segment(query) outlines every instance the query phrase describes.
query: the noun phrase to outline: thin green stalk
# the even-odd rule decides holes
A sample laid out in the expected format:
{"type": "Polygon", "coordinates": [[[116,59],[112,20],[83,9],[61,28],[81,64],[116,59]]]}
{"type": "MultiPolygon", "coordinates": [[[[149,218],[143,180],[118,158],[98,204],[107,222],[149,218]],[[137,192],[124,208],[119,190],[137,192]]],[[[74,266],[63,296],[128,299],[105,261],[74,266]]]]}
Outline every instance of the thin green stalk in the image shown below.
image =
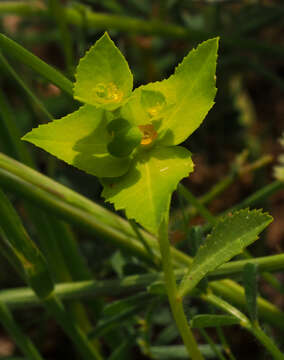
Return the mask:
{"type": "Polygon", "coordinates": [[[37,296],[42,297],[46,296],[53,291],[54,285],[53,280],[49,272],[48,266],[44,257],[40,251],[30,238],[23,226],[16,212],[8,199],[0,188],[0,224],[6,236],[3,240],[7,240],[9,245],[15,256],[21,264],[24,270],[26,278],[30,286],[34,289],[36,289],[37,296]]]}
{"type": "MultiPolygon", "coordinates": [[[[272,162],[272,157],[269,155],[264,155],[264,156],[251,163],[247,165],[240,166],[240,158],[239,156],[233,165],[231,172],[223,178],[216,184],[205,194],[197,199],[198,203],[199,203],[199,207],[203,205],[203,211],[205,205],[209,203],[221,194],[239,177],[245,174],[249,173],[262,167],[272,162]]],[[[192,217],[196,215],[200,209],[194,206],[187,209],[187,213],[192,217]]],[[[179,193],[184,197],[186,193],[187,188],[183,187],[183,191],[179,193]]],[[[208,216],[208,220],[210,220],[210,216],[208,216]]],[[[208,211],[205,207],[205,212],[208,211]]]]}
{"type": "Polygon", "coordinates": [[[58,246],[61,252],[64,256],[64,260],[71,276],[74,281],[87,280],[93,279],[93,276],[84,258],[81,254],[79,247],[73,233],[68,225],[62,222],[57,220],[52,216],[49,217],[52,218],[53,229],[52,229],[55,234],[57,234],[58,246]]]}
{"type": "Polygon", "coordinates": [[[73,50],[73,46],[72,42],[71,33],[68,28],[65,14],[65,10],[63,6],[61,4],[59,0],[49,0],[49,6],[51,13],[55,19],[57,23],[60,32],[61,38],[61,44],[63,49],[65,60],[65,64],[70,75],[73,73],[74,59],[73,50]]]}
{"type": "MultiPolygon", "coordinates": [[[[163,273],[150,273],[152,274],[128,276],[118,280],[110,280],[98,281],[94,280],[86,281],[79,281],[68,283],[57,284],[55,287],[55,294],[61,299],[73,299],[93,297],[97,297],[101,296],[105,297],[113,295],[124,295],[129,293],[133,293],[144,290],[152,284],[156,282],[160,282],[163,283],[163,273]]],[[[16,289],[2,290],[0,297],[0,301],[9,306],[16,307],[21,307],[38,305],[37,298],[32,291],[27,288],[18,288],[16,289]]],[[[279,267],[273,265],[273,256],[271,256],[269,261],[265,262],[266,258],[258,258],[250,260],[235,261],[236,266],[233,273],[241,275],[244,265],[252,262],[258,265],[260,271],[266,270],[267,268],[275,271],[284,269],[284,254],[280,255],[274,255],[277,257],[282,256],[282,262],[277,264],[279,267]],[[238,273],[236,271],[238,266],[238,273]],[[273,269],[270,268],[271,264],[273,269]]],[[[230,276],[230,272],[225,269],[229,264],[224,264],[218,269],[208,274],[208,279],[211,280],[219,278],[222,272],[224,277],[230,276]]],[[[175,270],[175,273],[176,280],[181,280],[188,269],[186,268],[175,270]]],[[[283,315],[281,320],[284,321],[283,315]]]]}
{"type": "Polygon", "coordinates": [[[53,315],[64,331],[71,339],[75,345],[76,345],[77,349],[85,360],[102,360],[102,358],[98,351],[94,348],[84,333],[78,325],[69,314],[65,310],[63,305],[53,292],[48,298],[44,299],[44,304],[47,310],[53,315]]]}
{"type": "Polygon", "coordinates": [[[188,324],[188,321],[185,315],[183,307],[182,300],[178,298],[177,294],[177,290],[176,281],[173,269],[172,262],[172,257],[171,250],[168,237],[168,221],[164,219],[164,220],[160,226],[159,235],[159,242],[162,259],[162,264],[167,292],[170,305],[172,312],[174,318],[184,343],[187,349],[189,356],[194,360],[202,360],[204,359],[199,349],[193,334],[188,324]]]}
{"type": "Polygon", "coordinates": [[[284,360],[284,355],[278,348],[270,337],[266,335],[264,331],[262,330],[260,326],[256,325],[254,326],[252,325],[250,330],[252,333],[267,350],[272,355],[275,360],[284,360]]]}
{"type": "Polygon", "coordinates": [[[249,331],[254,335],[267,350],[271,354],[275,360],[284,360],[284,354],[279,350],[270,337],[267,336],[261,328],[257,325],[251,323],[247,317],[236,308],[222,299],[216,297],[215,295],[209,293],[201,295],[201,298],[206,301],[228,313],[234,316],[240,320],[240,326],[249,331]]]}
{"type": "Polygon", "coordinates": [[[0,302],[0,320],[3,326],[10,335],[26,357],[31,360],[43,360],[40,354],[32,342],[26,334],[19,328],[10,311],[8,307],[4,304],[0,302]]]}
{"type": "MultiPolygon", "coordinates": [[[[0,153],[0,183],[6,188],[33,202],[64,219],[80,226],[103,239],[109,240],[118,247],[130,252],[141,259],[151,262],[148,254],[142,244],[135,239],[135,235],[129,224],[121,218],[62,185],[15,161],[0,153]],[[36,188],[32,183],[37,184],[36,188]],[[7,171],[1,169],[7,169],[7,171]]],[[[243,290],[241,286],[230,280],[223,280],[218,282],[215,281],[210,283],[210,288],[214,291],[238,306],[245,308],[246,304],[243,290]]],[[[260,316],[267,321],[282,329],[284,328],[284,315],[273,305],[259,296],[258,303],[260,316]]],[[[188,267],[193,262],[190,257],[176,249],[172,248],[173,259],[178,267],[184,266],[188,267]]],[[[143,236],[145,236],[153,248],[155,255],[159,257],[158,244],[154,237],[143,231],[143,236]]]]}
{"type": "Polygon", "coordinates": [[[76,345],[83,358],[87,360],[101,360],[101,356],[88,340],[86,336],[79,327],[77,323],[73,319],[65,310],[62,305],[53,292],[54,286],[53,280],[50,275],[48,267],[44,257],[33,241],[30,238],[26,232],[16,212],[2,191],[0,189],[0,223],[12,249],[15,257],[19,260],[24,268],[27,282],[37,295],[44,303],[47,309],[57,320],[63,329],[76,345]]]}
{"type": "MultiPolygon", "coordinates": [[[[223,192],[237,177],[255,170],[271,162],[273,158],[269,155],[266,155],[251,164],[245,166],[241,166],[238,170],[233,170],[232,173],[223,179],[217,184],[207,193],[203,196],[199,198],[195,197],[188,189],[181,184],[179,184],[179,191],[182,196],[186,200],[192,205],[194,206],[196,212],[192,211],[190,215],[194,215],[199,212],[210,224],[214,224],[216,221],[216,217],[212,215],[208,209],[204,206],[208,203],[223,192]]],[[[242,202],[235,207],[234,207],[226,211],[225,213],[242,208],[247,206],[245,202],[242,202]]],[[[276,191],[277,187],[275,191],[274,186],[271,192],[276,191]]],[[[264,199],[267,195],[264,195],[264,199]]]]}
{"type": "MultiPolygon", "coordinates": [[[[188,28],[155,20],[147,21],[133,18],[133,17],[108,14],[99,13],[91,11],[88,7],[80,6],[80,11],[74,6],[66,9],[66,19],[68,23],[80,27],[86,26],[90,29],[102,30],[111,29],[129,33],[155,35],[198,41],[204,40],[216,35],[215,33],[188,28]],[[84,9],[84,14],[82,17],[82,9],[84,9]]],[[[227,47],[235,49],[247,49],[256,52],[265,54],[269,53],[276,56],[284,57],[284,51],[283,47],[248,38],[233,34],[228,35],[224,33],[219,34],[222,39],[222,44],[227,47]]],[[[48,13],[44,7],[39,6],[37,2],[31,3],[23,3],[20,1],[3,1],[0,4],[0,14],[5,14],[9,13],[16,14],[23,16],[37,16],[48,17],[48,13]]]]}
{"type": "Polygon", "coordinates": [[[3,257],[7,260],[9,264],[11,264],[13,268],[19,276],[23,278],[23,275],[22,266],[20,262],[16,257],[15,259],[13,252],[11,248],[8,244],[8,240],[2,228],[0,226],[0,252],[3,257]]]}
{"type": "Polygon", "coordinates": [[[270,70],[270,68],[262,65],[259,61],[252,60],[246,56],[239,56],[235,54],[234,55],[226,58],[223,62],[221,61],[220,65],[222,66],[223,65],[227,67],[231,67],[235,65],[245,70],[247,69],[251,69],[256,73],[265,79],[269,81],[275,86],[277,86],[283,93],[284,89],[284,82],[281,77],[279,77],[277,73],[270,70]]]}
{"type": "Polygon", "coordinates": [[[264,156],[249,164],[248,165],[238,166],[238,160],[229,174],[223,178],[216,184],[205,194],[198,199],[204,206],[210,202],[225,191],[234,181],[234,180],[243,175],[249,173],[262,167],[268,164],[274,159],[269,155],[264,155],[264,156]]]}
{"type": "Polygon", "coordinates": [[[205,219],[210,223],[215,223],[216,219],[200,201],[186,188],[181,184],[179,184],[179,191],[180,193],[188,202],[189,203],[193,205],[203,217],[205,219]]]}
{"type": "MultiPolygon", "coordinates": [[[[46,63],[14,41],[2,34],[0,34],[0,44],[1,50],[8,53],[12,57],[22,63],[23,63],[32,69],[70,95],[73,96],[73,85],[71,81],[54,68],[46,63]]],[[[1,13],[1,6],[6,4],[0,3],[0,15],[1,13]]],[[[27,8],[32,8],[29,4],[25,4],[29,7],[27,8]]],[[[21,9],[23,4],[19,4],[21,9]]]]}
{"type": "MultiPolygon", "coordinates": [[[[40,245],[43,250],[48,262],[49,268],[56,282],[64,282],[73,280],[84,280],[91,279],[92,277],[83,258],[80,254],[77,244],[71,232],[67,227],[67,225],[59,221],[54,217],[49,216],[35,208],[30,204],[25,204],[29,215],[33,222],[36,228],[40,245]]],[[[6,126],[7,130],[8,139],[10,139],[15,156],[24,163],[34,167],[35,165],[24,145],[20,140],[20,136],[12,110],[3,92],[0,87],[0,112],[2,121],[0,127],[6,126]]],[[[84,308],[82,304],[74,303],[69,303],[69,310],[73,313],[77,320],[87,332],[90,330],[91,326],[84,308]]]]}
{"type": "Polygon", "coordinates": [[[241,202],[226,211],[226,213],[229,212],[239,210],[239,209],[248,207],[260,203],[279,190],[284,188],[284,182],[278,181],[280,180],[276,180],[271,183],[265,186],[251,195],[241,202]]]}
{"type": "MultiPolygon", "coordinates": [[[[81,255],[75,239],[72,233],[65,223],[58,221],[55,217],[49,216],[35,208],[30,204],[26,204],[28,213],[36,227],[37,232],[40,245],[43,250],[48,261],[49,268],[56,282],[64,282],[74,280],[86,280],[92,278],[91,274],[81,255]]],[[[13,113],[8,101],[0,87],[0,112],[3,123],[0,124],[6,126],[8,130],[8,137],[12,144],[12,149],[14,150],[16,157],[26,164],[35,167],[35,165],[24,145],[20,140],[20,136],[13,113]]],[[[77,320],[87,332],[90,330],[91,326],[84,308],[82,304],[75,303],[68,304],[69,310],[73,313],[77,320]]]]}
{"type": "Polygon", "coordinates": [[[221,360],[226,360],[222,353],[216,346],[213,340],[207,333],[205,329],[202,328],[198,330],[200,331],[200,332],[204,338],[210,346],[213,351],[218,359],[221,360]]]}
{"type": "Polygon", "coordinates": [[[29,97],[31,100],[44,115],[48,120],[52,120],[53,118],[52,116],[43,105],[41,102],[33,93],[20,77],[13,69],[5,58],[0,51],[0,64],[14,79],[22,88],[29,97]]]}
{"type": "MultiPolygon", "coordinates": [[[[129,222],[136,235],[138,240],[142,243],[149,254],[153,261],[154,264],[156,261],[155,255],[151,247],[148,243],[144,236],[142,234],[138,226],[134,220],[130,219],[129,222]]],[[[158,263],[157,266],[159,265],[158,263]]]]}
{"type": "Polygon", "coordinates": [[[229,358],[231,360],[236,360],[235,356],[233,354],[229,345],[227,341],[224,333],[221,327],[217,327],[216,330],[218,334],[220,340],[223,346],[224,350],[226,354],[229,358]]]}
{"type": "Polygon", "coordinates": [[[20,132],[18,128],[15,123],[14,118],[11,107],[10,107],[5,95],[1,87],[0,88],[0,126],[1,130],[6,127],[7,131],[7,139],[11,144],[11,150],[16,158],[19,159],[27,165],[33,166],[33,161],[31,156],[27,150],[27,148],[24,143],[19,140],[21,136],[20,132]]]}

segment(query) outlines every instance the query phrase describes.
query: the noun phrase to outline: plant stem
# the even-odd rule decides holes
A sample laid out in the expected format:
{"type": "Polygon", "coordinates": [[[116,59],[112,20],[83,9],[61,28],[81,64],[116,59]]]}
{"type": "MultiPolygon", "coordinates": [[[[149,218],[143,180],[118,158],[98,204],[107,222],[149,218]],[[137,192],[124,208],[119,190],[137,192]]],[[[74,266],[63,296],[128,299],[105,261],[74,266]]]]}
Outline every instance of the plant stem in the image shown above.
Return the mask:
{"type": "Polygon", "coordinates": [[[216,184],[205,194],[198,199],[204,205],[210,202],[218,196],[228,188],[232,184],[234,180],[243,175],[249,173],[262,167],[270,163],[274,159],[269,155],[264,155],[264,156],[249,164],[240,166],[238,168],[237,160],[235,165],[231,171],[227,176],[223,178],[216,184]]]}
{"type": "Polygon", "coordinates": [[[19,328],[10,311],[6,305],[0,302],[0,319],[3,326],[6,330],[12,337],[18,346],[26,357],[31,360],[43,360],[40,354],[31,341],[20,328],[19,328]]]}
{"type": "Polygon", "coordinates": [[[0,63],[4,68],[16,81],[22,88],[29,97],[29,98],[37,107],[48,120],[52,120],[53,118],[52,116],[43,105],[39,99],[38,99],[24,82],[14,70],[5,58],[0,51],[0,63]]]}
{"type": "Polygon", "coordinates": [[[73,319],[65,310],[63,305],[53,292],[49,297],[45,298],[43,302],[45,306],[52,316],[54,316],[57,321],[60,325],[64,331],[72,340],[80,353],[85,360],[102,360],[101,356],[91,343],[75,321],[73,319]]]}
{"type": "Polygon", "coordinates": [[[171,309],[176,323],[185,345],[189,354],[193,360],[203,360],[203,357],[199,349],[193,334],[190,328],[189,329],[188,321],[185,315],[183,307],[182,300],[177,298],[177,290],[176,281],[172,265],[172,258],[168,236],[168,221],[164,219],[160,226],[159,237],[159,241],[162,258],[162,263],[165,280],[165,284],[171,309]]]}
{"type": "Polygon", "coordinates": [[[251,326],[250,330],[257,339],[261,342],[264,347],[268,350],[275,360],[284,360],[284,355],[277,347],[271,338],[265,334],[265,333],[261,328],[259,325],[251,325],[251,326]]]}
{"type": "Polygon", "coordinates": [[[231,360],[236,360],[235,356],[234,356],[228,343],[225,336],[222,328],[221,327],[217,327],[216,330],[218,334],[220,340],[226,354],[229,358],[231,360]]]}
{"type": "MultiPolygon", "coordinates": [[[[151,263],[151,259],[144,247],[137,239],[129,223],[118,216],[110,212],[75,192],[18,162],[0,153],[0,182],[5,188],[10,190],[38,205],[40,208],[44,208],[63,219],[84,228],[97,236],[98,235],[103,239],[107,239],[120,248],[124,249],[147,262],[151,263]]],[[[227,279],[226,280],[210,282],[209,286],[213,291],[237,305],[241,307],[245,307],[245,301],[243,289],[239,284],[227,279]]],[[[259,313],[261,317],[270,323],[282,329],[284,328],[284,316],[282,312],[269,302],[259,296],[258,301],[259,313]]],[[[178,267],[184,266],[188,267],[193,262],[190,257],[176,249],[172,248],[172,253],[174,265],[178,267]]],[[[160,258],[157,242],[155,238],[145,231],[141,231],[151,246],[154,252],[156,257],[160,258]]]]}
{"type": "MultiPolygon", "coordinates": [[[[55,287],[55,294],[61,299],[76,299],[92,297],[119,295],[123,295],[144,290],[153,283],[158,282],[163,282],[163,274],[159,272],[157,273],[143,275],[127,276],[118,280],[110,280],[98,281],[94,280],[86,281],[78,281],[74,282],[57,284],[55,287]]],[[[26,288],[19,288],[15,289],[2,290],[0,297],[0,301],[10,307],[14,307],[39,306],[38,298],[34,295],[33,291],[26,288]]],[[[242,273],[244,265],[249,262],[250,263],[258,264],[257,260],[259,260],[259,271],[266,270],[266,265],[270,269],[274,257],[281,257],[282,261],[278,263],[278,268],[273,264],[273,270],[277,270],[284,269],[284,254],[280,255],[270,256],[267,262],[265,262],[266,258],[258,258],[250,260],[235,261],[236,265],[238,265],[238,274],[242,273]]],[[[208,274],[209,280],[215,279],[220,276],[221,268],[230,264],[225,264],[218,269],[208,274]]],[[[174,272],[176,280],[181,280],[188,268],[183,269],[175,270],[174,272]]],[[[229,275],[224,269],[223,276],[225,277],[229,275]]],[[[237,266],[234,269],[236,275],[237,266]]]]}
{"type": "MultiPolygon", "coordinates": [[[[157,261],[157,259],[155,257],[155,255],[151,247],[148,243],[147,241],[141,232],[138,226],[134,220],[130,219],[129,218],[129,222],[135,233],[137,237],[144,246],[147,251],[152,259],[154,264],[155,263],[157,262],[157,261]]],[[[157,263],[157,267],[159,264],[157,263]]]]}
{"type": "MultiPolygon", "coordinates": [[[[14,41],[2,34],[0,34],[0,46],[2,51],[6,51],[15,59],[28,66],[48,80],[73,97],[73,85],[71,81],[54,68],[46,63],[14,41]]],[[[1,6],[3,3],[0,6],[0,14],[1,12],[1,6]]]]}
{"type": "Polygon", "coordinates": [[[49,0],[49,7],[51,12],[57,23],[58,28],[61,36],[61,45],[63,49],[65,59],[65,63],[67,70],[70,75],[73,73],[73,63],[74,59],[73,52],[73,46],[72,42],[71,33],[68,28],[66,20],[65,10],[64,6],[62,6],[59,0],[49,0]]]}
{"type": "Polygon", "coordinates": [[[267,198],[277,191],[284,188],[284,182],[278,181],[280,180],[275,180],[254,193],[241,202],[226,211],[226,213],[233,211],[239,210],[239,209],[251,206],[256,204],[259,203],[267,198]]]}
{"type": "Polygon", "coordinates": [[[228,313],[234,316],[240,320],[240,326],[246,329],[252,333],[262,344],[273,357],[274,359],[279,360],[284,360],[284,355],[277,347],[274,343],[263,331],[258,324],[252,324],[246,316],[233,306],[222,299],[216,297],[214,294],[207,294],[200,295],[202,299],[210,303],[228,313]]]}
{"type": "MultiPolygon", "coordinates": [[[[68,7],[65,12],[66,20],[69,24],[75,25],[79,27],[86,27],[86,23],[89,29],[103,30],[108,29],[118,30],[123,32],[139,34],[156,35],[175,38],[179,38],[198,42],[216,35],[216,33],[188,28],[179,25],[171,24],[156,20],[148,21],[133,18],[129,16],[124,16],[99,13],[91,11],[88,7],[81,5],[79,11],[74,7],[68,7]]],[[[261,42],[234,34],[228,35],[224,33],[217,34],[222,38],[222,42],[224,46],[235,49],[246,49],[260,53],[270,53],[275,56],[284,57],[284,51],[283,47],[274,45],[269,43],[261,42]]],[[[37,16],[48,17],[48,13],[45,7],[39,6],[37,2],[7,1],[0,2],[0,14],[17,14],[23,16],[37,16]]]]}
{"type": "MultiPolygon", "coordinates": [[[[76,240],[67,225],[54,217],[50,216],[45,213],[38,210],[32,205],[28,203],[24,203],[30,218],[35,226],[38,236],[39,244],[47,259],[49,269],[53,276],[56,282],[65,282],[73,280],[88,280],[92,278],[91,274],[79,251],[76,240]]],[[[20,139],[21,136],[9,102],[0,87],[0,116],[1,114],[0,130],[6,127],[7,131],[7,137],[11,144],[11,148],[17,159],[30,166],[35,167],[33,160],[26,148],[25,144],[20,139]]],[[[70,303],[68,306],[70,311],[76,318],[79,324],[88,332],[91,327],[88,317],[82,304],[76,303],[70,303]]],[[[15,261],[10,262],[14,265],[15,261]]]]}
{"type": "Polygon", "coordinates": [[[198,330],[200,331],[200,332],[210,346],[213,351],[218,359],[221,360],[226,360],[222,353],[216,346],[213,340],[207,333],[205,329],[202,328],[198,330]]]}
{"type": "Polygon", "coordinates": [[[216,219],[199,200],[186,188],[181,184],[179,184],[179,191],[182,196],[188,201],[188,203],[192,204],[203,217],[205,219],[210,223],[215,223],[216,221],[216,219]]]}

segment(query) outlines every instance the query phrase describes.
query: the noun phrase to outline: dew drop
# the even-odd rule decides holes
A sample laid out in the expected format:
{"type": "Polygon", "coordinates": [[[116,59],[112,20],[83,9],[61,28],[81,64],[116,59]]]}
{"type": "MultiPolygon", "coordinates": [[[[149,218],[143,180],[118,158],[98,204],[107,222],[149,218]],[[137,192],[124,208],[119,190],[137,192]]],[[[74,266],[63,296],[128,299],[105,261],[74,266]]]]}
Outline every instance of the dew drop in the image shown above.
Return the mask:
{"type": "Polygon", "coordinates": [[[159,115],[159,114],[163,109],[165,105],[165,101],[164,99],[160,99],[160,100],[156,102],[157,103],[147,108],[147,111],[150,117],[155,117],[159,115]]]}
{"type": "Polygon", "coordinates": [[[94,96],[95,97],[97,102],[103,103],[107,103],[120,102],[123,96],[123,92],[119,89],[117,87],[114,83],[111,82],[106,84],[104,83],[99,83],[93,88],[93,92],[94,96]]]}
{"type": "Polygon", "coordinates": [[[151,118],[158,116],[159,114],[164,108],[166,104],[166,100],[164,96],[161,92],[156,91],[142,90],[141,99],[142,104],[144,108],[145,108],[148,114],[151,118]]]}

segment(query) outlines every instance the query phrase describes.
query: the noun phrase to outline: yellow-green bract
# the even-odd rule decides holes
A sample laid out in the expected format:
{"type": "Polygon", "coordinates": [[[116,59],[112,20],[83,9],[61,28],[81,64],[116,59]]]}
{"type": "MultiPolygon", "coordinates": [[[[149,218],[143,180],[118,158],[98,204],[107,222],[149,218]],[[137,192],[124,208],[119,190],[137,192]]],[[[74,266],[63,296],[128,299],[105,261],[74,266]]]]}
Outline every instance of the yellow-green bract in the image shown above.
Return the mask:
{"type": "Polygon", "coordinates": [[[128,218],[133,218],[152,233],[157,233],[163,216],[168,213],[171,195],[180,180],[194,170],[190,152],[186,149],[177,145],[181,143],[197,129],[213,105],[216,92],[215,77],[218,43],[218,37],[204,42],[186,56],[168,79],[138,87],[132,92],[133,78],[125,59],[108,35],[104,34],[86,54],[81,60],[77,68],[76,81],[74,85],[74,98],[86,104],[78,110],[60,119],[34,129],[22,138],[29,141],[68,163],[100,178],[104,188],[102,195],[118,209],[125,209],[128,218]],[[118,117],[125,128],[112,130],[108,125],[118,117]]]}

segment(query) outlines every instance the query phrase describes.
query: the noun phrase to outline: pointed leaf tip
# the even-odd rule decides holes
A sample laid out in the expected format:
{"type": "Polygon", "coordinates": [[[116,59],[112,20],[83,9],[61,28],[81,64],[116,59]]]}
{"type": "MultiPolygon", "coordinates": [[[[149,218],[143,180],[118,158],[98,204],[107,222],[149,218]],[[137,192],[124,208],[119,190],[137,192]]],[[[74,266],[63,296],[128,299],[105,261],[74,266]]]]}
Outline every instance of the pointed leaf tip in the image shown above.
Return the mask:
{"type": "Polygon", "coordinates": [[[109,110],[114,110],[121,106],[126,99],[131,93],[133,85],[133,77],[126,61],[119,49],[115,45],[106,31],[103,36],[94,44],[80,61],[77,68],[76,79],[74,86],[74,97],[80,101],[101,108],[109,110]]]}

